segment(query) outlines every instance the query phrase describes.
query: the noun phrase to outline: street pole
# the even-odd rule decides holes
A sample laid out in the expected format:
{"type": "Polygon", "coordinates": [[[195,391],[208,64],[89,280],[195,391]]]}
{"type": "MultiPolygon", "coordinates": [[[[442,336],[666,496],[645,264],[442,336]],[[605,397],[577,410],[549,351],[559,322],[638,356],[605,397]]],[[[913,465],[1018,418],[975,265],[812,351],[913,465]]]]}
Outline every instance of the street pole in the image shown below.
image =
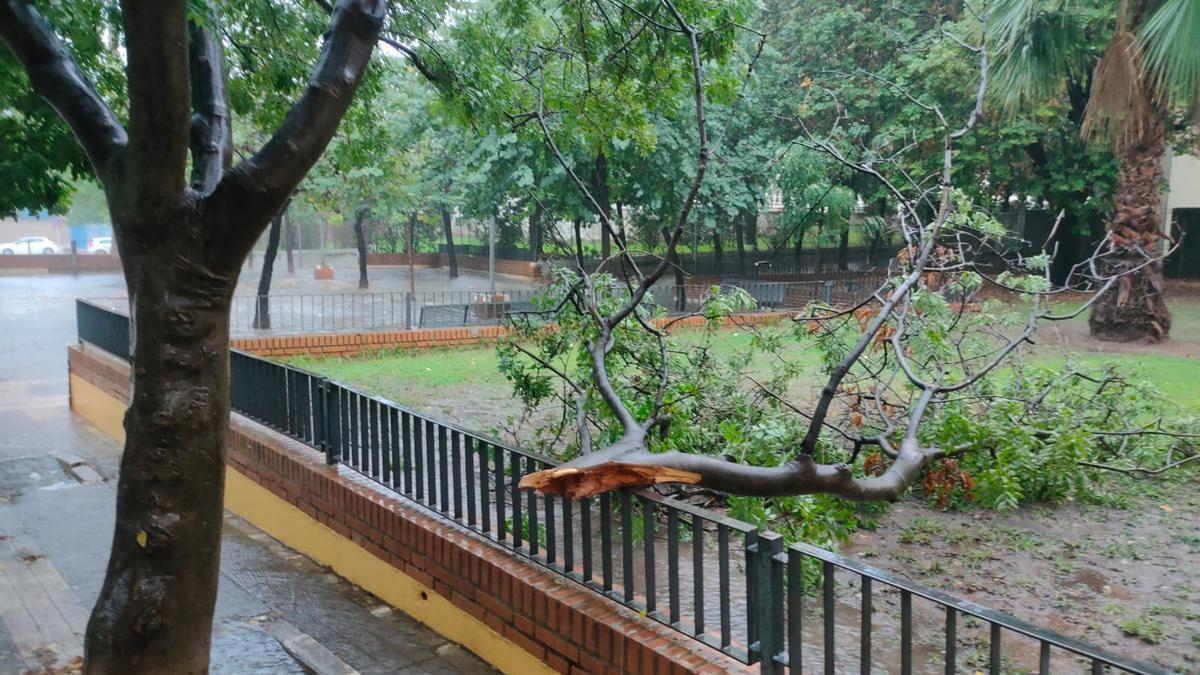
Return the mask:
{"type": "Polygon", "coordinates": [[[409,279],[410,294],[415,295],[414,249],[414,224],[415,218],[410,217],[407,230],[407,247],[408,257],[409,279]]]}
{"type": "Polygon", "coordinates": [[[489,217],[488,230],[489,256],[489,284],[490,294],[494,296],[496,292],[495,275],[495,217],[489,217]]]}

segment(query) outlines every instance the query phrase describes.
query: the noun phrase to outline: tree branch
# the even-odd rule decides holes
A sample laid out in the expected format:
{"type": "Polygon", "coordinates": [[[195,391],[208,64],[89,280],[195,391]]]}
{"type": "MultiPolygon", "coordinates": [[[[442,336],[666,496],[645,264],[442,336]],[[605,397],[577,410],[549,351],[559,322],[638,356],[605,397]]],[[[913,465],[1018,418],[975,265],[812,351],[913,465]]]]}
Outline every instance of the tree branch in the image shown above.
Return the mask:
{"type": "Polygon", "coordinates": [[[235,240],[237,251],[249,250],[262,228],[236,229],[234,223],[265,223],[278,209],[322,153],[334,134],[351,101],[369,61],[386,13],[386,3],[382,0],[340,0],[331,17],[322,51],[306,90],[289,112],[279,130],[256,154],[243,161],[227,173],[207,200],[206,209],[213,211],[217,223],[227,223],[215,238],[235,240]],[[236,211],[240,218],[225,217],[236,211]],[[247,221],[247,210],[253,213],[247,221]]]}
{"type": "Polygon", "coordinates": [[[710,456],[677,452],[654,453],[647,451],[625,452],[616,462],[607,449],[581,457],[563,466],[526,475],[519,483],[520,488],[531,488],[545,494],[561,494],[574,500],[625,486],[640,486],[670,482],[690,484],[730,494],[759,497],[771,497],[823,493],[855,501],[895,500],[904,494],[928,464],[945,455],[940,450],[920,450],[914,440],[908,440],[902,445],[896,458],[883,474],[876,477],[856,478],[848,464],[819,464],[810,455],[800,454],[793,460],[777,467],[759,467],[741,464],[710,456]]]}
{"type": "Polygon", "coordinates": [[[193,114],[191,122],[192,188],[203,194],[211,193],[232,161],[232,143],[231,122],[227,102],[225,65],[220,41],[213,39],[210,33],[192,21],[189,25],[189,55],[193,114]]]}
{"type": "Polygon", "coordinates": [[[152,2],[123,0],[121,4],[127,57],[127,76],[129,91],[129,146],[126,184],[133,203],[141,216],[138,226],[158,227],[164,224],[158,220],[176,208],[185,190],[189,129],[190,125],[187,14],[187,0],[157,0],[152,2]]]}
{"type": "MultiPolygon", "coordinates": [[[[386,35],[380,34],[378,40],[402,53],[417,70],[430,82],[436,84],[442,84],[442,78],[429,67],[415,50],[396,39],[386,35]]],[[[313,0],[317,5],[328,14],[333,14],[334,6],[327,0],[313,0]]]]}
{"type": "Polygon", "coordinates": [[[45,19],[29,0],[0,0],[0,40],[7,44],[25,69],[35,92],[44,97],[71,129],[86,153],[99,179],[106,184],[113,173],[113,162],[127,146],[128,136],[123,126],[84,75],[45,19]]]}

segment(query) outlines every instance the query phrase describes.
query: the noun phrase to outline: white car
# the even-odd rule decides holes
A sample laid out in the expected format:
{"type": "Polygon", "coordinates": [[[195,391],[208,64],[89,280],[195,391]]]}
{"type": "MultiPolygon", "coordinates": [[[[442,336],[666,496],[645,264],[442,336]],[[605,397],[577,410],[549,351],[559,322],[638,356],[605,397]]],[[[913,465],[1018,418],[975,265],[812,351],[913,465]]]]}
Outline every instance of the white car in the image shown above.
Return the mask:
{"type": "Polygon", "coordinates": [[[94,237],[89,239],[86,251],[89,254],[111,254],[113,246],[113,239],[110,235],[103,237],[94,237]]]}
{"type": "Polygon", "coordinates": [[[0,243],[0,254],[9,255],[59,254],[62,250],[54,241],[46,237],[38,236],[28,236],[9,242],[0,243]]]}

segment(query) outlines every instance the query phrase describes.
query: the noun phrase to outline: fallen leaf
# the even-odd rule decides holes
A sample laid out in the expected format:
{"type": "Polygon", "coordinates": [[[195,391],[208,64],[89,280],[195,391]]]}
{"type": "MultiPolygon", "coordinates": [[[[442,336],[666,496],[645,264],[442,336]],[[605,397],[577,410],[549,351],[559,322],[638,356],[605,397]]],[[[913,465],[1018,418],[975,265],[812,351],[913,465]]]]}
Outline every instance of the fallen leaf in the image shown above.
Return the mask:
{"type": "Polygon", "coordinates": [[[1171,505],[1164,504],[1160,506],[1162,510],[1169,513],[1174,511],[1173,507],[1169,506],[1171,505]]]}
{"type": "Polygon", "coordinates": [[[147,545],[148,537],[147,533],[143,530],[139,530],[136,536],[136,540],[139,546],[144,549],[147,545]]]}

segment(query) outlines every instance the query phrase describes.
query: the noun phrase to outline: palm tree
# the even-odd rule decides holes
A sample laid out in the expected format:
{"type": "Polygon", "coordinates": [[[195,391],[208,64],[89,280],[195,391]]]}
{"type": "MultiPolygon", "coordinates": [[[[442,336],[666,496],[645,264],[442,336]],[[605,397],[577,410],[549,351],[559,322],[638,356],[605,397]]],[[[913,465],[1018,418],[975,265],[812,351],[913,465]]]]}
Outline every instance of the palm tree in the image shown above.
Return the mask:
{"type": "Polygon", "coordinates": [[[1121,0],[1115,4],[1109,0],[998,0],[990,5],[989,20],[995,56],[992,74],[993,90],[1009,110],[1027,107],[1050,97],[1064,96],[1068,82],[1083,83],[1082,90],[1088,99],[1080,131],[1091,141],[1111,143],[1120,163],[1112,216],[1107,228],[1106,273],[1127,273],[1095,303],[1089,321],[1092,335],[1098,339],[1121,341],[1162,341],[1169,336],[1171,317],[1164,300],[1162,263],[1149,261],[1161,255],[1163,235],[1159,224],[1162,160],[1165,144],[1170,141],[1175,114],[1193,112],[1200,101],[1200,0],[1121,0]]]}

